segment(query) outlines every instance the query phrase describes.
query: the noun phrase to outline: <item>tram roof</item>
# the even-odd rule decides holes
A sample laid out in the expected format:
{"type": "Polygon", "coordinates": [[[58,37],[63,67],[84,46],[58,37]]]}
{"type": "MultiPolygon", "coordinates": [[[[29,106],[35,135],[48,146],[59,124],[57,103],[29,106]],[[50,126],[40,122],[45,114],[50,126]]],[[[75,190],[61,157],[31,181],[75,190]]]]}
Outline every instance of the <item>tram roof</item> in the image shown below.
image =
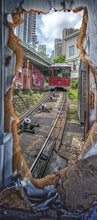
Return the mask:
{"type": "Polygon", "coordinates": [[[69,67],[71,66],[64,63],[56,63],[49,66],[52,67],[69,67]]]}

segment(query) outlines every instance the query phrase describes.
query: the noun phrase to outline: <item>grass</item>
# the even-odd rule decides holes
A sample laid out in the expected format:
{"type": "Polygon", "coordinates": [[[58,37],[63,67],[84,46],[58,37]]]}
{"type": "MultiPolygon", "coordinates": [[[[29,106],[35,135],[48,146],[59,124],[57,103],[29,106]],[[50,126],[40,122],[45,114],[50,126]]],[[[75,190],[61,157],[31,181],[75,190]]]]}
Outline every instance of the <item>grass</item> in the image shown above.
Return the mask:
{"type": "Polygon", "coordinates": [[[77,106],[73,106],[75,107],[69,109],[68,118],[68,120],[74,119],[78,119],[78,110],[77,106]]]}
{"type": "Polygon", "coordinates": [[[24,104],[23,103],[24,107],[22,111],[22,114],[25,110],[26,111],[33,107],[33,105],[37,104],[43,97],[44,94],[42,93],[40,94],[39,92],[35,93],[34,94],[33,90],[30,89],[27,95],[27,97],[23,94],[22,90],[20,90],[18,96],[20,97],[20,101],[17,103],[18,104],[14,106],[16,114],[19,116],[21,113],[22,101],[24,104]]]}
{"type": "Polygon", "coordinates": [[[23,97],[23,93],[21,89],[18,94],[20,97],[23,97]]]}
{"type": "Polygon", "coordinates": [[[70,88],[68,90],[69,97],[73,100],[74,100],[75,103],[78,103],[78,79],[73,79],[72,81],[71,79],[70,88]]]}
{"type": "Polygon", "coordinates": [[[78,89],[74,89],[70,88],[69,90],[68,88],[68,93],[71,99],[74,100],[75,103],[78,103],[78,89]]]}
{"type": "Polygon", "coordinates": [[[43,98],[43,93],[40,94],[39,92],[37,93],[32,95],[31,98],[33,102],[34,105],[38,102],[43,98]]]}
{"type": "Polygon", "coordinates": [[[72,99],[74,102],[74,106],[71,106],[70,104],[69,109],[68,116],[68,120],[74,119],[78,119],[78,108],[77,103],[78,105],[78,79],[72,79],[70,84],[70,88],[68,90],[68,94],[71,100],[72,99]]]}
{"type": "Polygon", "coordinates": [[[31,88],[28,93],[28,95],[32,96],[33,94],[33,90],[31,88]]]}

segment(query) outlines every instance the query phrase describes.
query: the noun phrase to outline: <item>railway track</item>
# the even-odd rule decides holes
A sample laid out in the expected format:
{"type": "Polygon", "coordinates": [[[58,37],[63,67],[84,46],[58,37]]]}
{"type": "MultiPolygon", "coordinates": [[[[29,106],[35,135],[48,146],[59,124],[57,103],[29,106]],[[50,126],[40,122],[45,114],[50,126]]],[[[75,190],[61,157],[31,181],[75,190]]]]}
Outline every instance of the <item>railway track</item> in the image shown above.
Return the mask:
{"type": "Polygon", "coordinates": [[[47,101],[51,94],[51,92],[49,92],[41,99],[43,100],[41,100],[32,108],[23,114],[19,117],[20,121],[17,126],[18,130],[18,134],[19,132],[19,128],[20,126],[23,122],[25,118],[30,116],[31,114],[33,116],[37,111],[41,105],[47,101]]]}
{"type": "Polygon", "coordinates": [[[41,177],[43,177],[45,171],[48,163],[50,159],[51,154],[54,148],[56,139],[53,138],[53,134],[56,127],[56,125],[59,119],[61,112],[62,112],[65,101],[65,96],[63,99],[62,105],[58,113],[55,121],[48,135],[48,136],[45,141],[36,159],[32,165],[30,169],[31,173],[35,175],[35,172],[39,173],[38,174],[38,178],[41,177]],[[39,168],[41,165],[42,163],[42,169],[39,169],[39,168]],[[44,164],[43,162],[44,160],[44,164]],[[39,171],[40,170],[42,171],[39,171]]]}
{"type": "MultiPolygon", "coordinates": [[[[66,119],[66,114],[64,117],[64,111],[66,104],[66,93],[64,92],[55,92],[51,98],[51,93],[49,93],[47,97],[40,103],[38,104],[36,108],[27,114],[25,115],[35,124],[36,122],[39,126],[35,125],[34,131],[30,132],[26,131],[20,134],[20,144],[25,159],[31,172],[33,177],[36,178],[42,178],[45,174],[46,169],[51,157],[52,153],[55,149],[58,154],[58,147],[61,141],[62,133],[62,131],[64,127],[64,119],[66,119]],[[46,109],[41,109],[44,111],[40,111],[40,107],[45,101],[46,107],[46,109]],[[37,123],[41,120],[41,123],[37,123]]],[[[23,120],[23,118],[20,120],[22,124],[23,120]]],[[[66,160],[64,156],[62,157],[66,160]]]]}

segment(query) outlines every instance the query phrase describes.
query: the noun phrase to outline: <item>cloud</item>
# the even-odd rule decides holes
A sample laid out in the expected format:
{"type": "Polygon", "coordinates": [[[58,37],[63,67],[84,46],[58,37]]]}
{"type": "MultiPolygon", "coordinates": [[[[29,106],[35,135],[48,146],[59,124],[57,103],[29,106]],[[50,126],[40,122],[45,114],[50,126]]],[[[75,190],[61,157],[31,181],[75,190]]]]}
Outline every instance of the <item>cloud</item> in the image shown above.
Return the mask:
{"type": "Polygon", "coordinates": [[[53,8],[49,13],[45,15],[41,15],[38,19],[38,25],[37,34],[39,42],[39,43],[48,45],[47,46],[47,53],[48,51],[50,52],[54,47],[54,39],[57,38],[62,38],[62,32],[64,28],[80,28],[82,22],[82,18],[83,12],[76,13],[70,12],[62,12],[64,11],[58,12],[54,12],[53,8]]]}

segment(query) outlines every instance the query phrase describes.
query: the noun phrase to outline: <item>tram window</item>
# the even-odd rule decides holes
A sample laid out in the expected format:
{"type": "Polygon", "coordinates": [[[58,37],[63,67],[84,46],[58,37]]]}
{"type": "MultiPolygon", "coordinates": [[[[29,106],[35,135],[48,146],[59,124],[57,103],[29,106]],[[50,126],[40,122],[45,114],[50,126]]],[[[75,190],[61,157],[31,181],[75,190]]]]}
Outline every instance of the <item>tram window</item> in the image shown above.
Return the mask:
{"type": "Polygon", "coordinates": [[[58,77],[58,69],[54,69],[53,71],[54,77],[58,77]]]}
{"type": "Polygon", "coordinates": [[[68,69],[68,78],[70,78],[71,74],[71,69],[68,69]]]}
{"type": "Polygon", "coordinates": [[[49,69],[49,77],[51,77],[52,71],[53,70],[49,69]]]}
{"type": "Polygon", "coordinates": [[[57,71],[57,77],[59,78],[63,77],[62,76],[61,68],[58,68],[57,71]]]}
{"type": "Polygon", "coordinates": [[[65,68],[61,67],[59,68],[54,68],[54,77],[63,78],[61,77],[66,78],[67,78],[67,67],[63,67],[65,68]]]}
{"type": "Polygon", "coordinates": [[[67,67],[63,67],[65,68],[61,68],[61,70],[63,78],[67,78],[67,67]]]}
{"type": "Polygon", "coordinates": [[[62,78],[62,73],[58,73],[58,78],[62,78]]]}

